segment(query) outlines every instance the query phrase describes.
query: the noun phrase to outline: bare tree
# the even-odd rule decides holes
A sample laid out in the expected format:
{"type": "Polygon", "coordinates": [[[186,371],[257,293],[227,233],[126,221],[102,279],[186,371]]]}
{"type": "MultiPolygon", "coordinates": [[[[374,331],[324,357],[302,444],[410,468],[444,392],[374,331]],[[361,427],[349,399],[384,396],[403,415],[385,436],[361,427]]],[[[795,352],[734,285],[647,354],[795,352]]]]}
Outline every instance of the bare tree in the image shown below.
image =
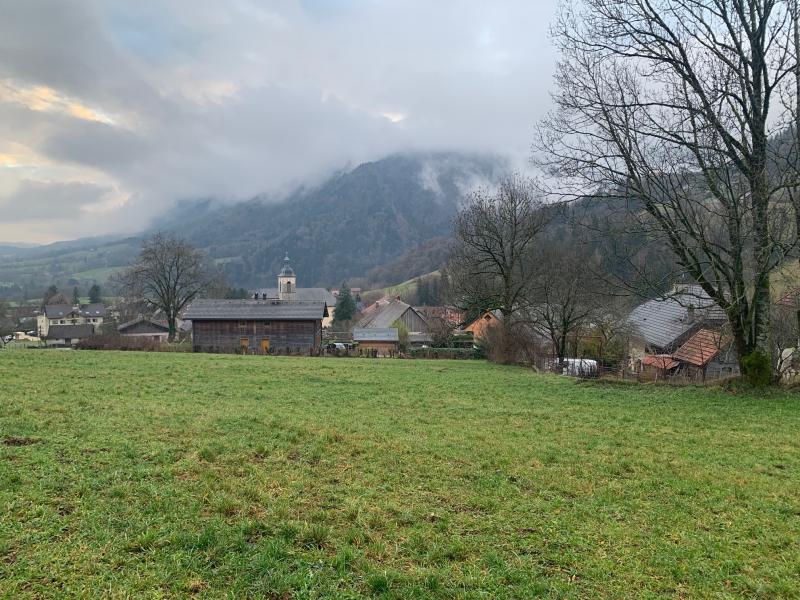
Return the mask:
{"type": "Polygon", "coordinates": [[[143,242],[139,256],[135,264],[116,277],[123,295],[128,302],[143,301],[164,313],[169,327],[169,339],[174,341],[177,329],[177,320],[180,313],[188,304],[202,293],[219,288],[219,274],[209,263],[204,254],[184,240],[168,234],[158,233],[143,242]]]}
{"type": "Polygon", "coordinates": [[[549,239],[545,244],[540,245],[536,258],[539,271],[530,291],[529,304],[526,314],[537,329],[546,334],[552,344],[553,351],[560,364],[566,356],[569,338],[577,336],[590,325],[591,316],[597,312],[597,297],[590,257],[581,248],[567,247],[549,239]]]}
{"type": "Polygon", "coordinates": [[[550,214],[543,207],[541,198],[530,181],[517,176],[503,180],[495,192],[481,191],[474,193],[457,217],[455,224],[455,242],[448,266],[451,293],[462,306],[479,306],[482,310],[497,309],[502,313],[504,334],[510,333],[515,313],[527,300],[535,267],[533,256],[534,242],[547,223],[550,214]]]}
{"type": "Polygon", "coordinates": [[[770,135],[789,130],[795,125],[797,99],[794,42],[795,31],[791,6],[784,0],[585,0],[564,5],[552,32],[562,54],[557,73],[556,109],[541,125],[535,160],[557,176],[563,193],[575,194],[602,189],[606,195],[629,203],[630,212],[636,214],[642,231],[665,238],[676,256],[679,267],[694,280],[726,311],[743,372],[752,382],[769,374],[770,339],[770,271],[797,247],[796,210],[786,192],[797,188],[796,163],[778,160],[770,135]],[[770,177],[770,165],[781,163],[782,177],[770,177]]]}

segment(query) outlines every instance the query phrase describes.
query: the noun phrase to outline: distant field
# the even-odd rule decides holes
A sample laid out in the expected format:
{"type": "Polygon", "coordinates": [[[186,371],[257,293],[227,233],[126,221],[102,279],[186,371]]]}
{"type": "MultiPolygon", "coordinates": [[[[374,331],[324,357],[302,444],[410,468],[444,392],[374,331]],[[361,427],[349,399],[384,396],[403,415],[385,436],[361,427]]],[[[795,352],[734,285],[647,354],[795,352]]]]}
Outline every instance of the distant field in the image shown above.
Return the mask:
{"type": "Polygon", "coordinates": [[[478,362],[327,359],[30,350],[0,353],[0,506],[0,597],[181,597],[351,598],[374,595],[390,598],[669,597],[797,597],[800,593],[800,398],[781,393],[762,398],[703,389],[576,384],[572,380],[478,362]]]}
{"type": "Polygon", "coordinates": [[[98,268],[74,273],[69,277],[80,280],[95,280],[101,282],[105,282],[113,275],[125,269],[123,266],[98,268]]]}

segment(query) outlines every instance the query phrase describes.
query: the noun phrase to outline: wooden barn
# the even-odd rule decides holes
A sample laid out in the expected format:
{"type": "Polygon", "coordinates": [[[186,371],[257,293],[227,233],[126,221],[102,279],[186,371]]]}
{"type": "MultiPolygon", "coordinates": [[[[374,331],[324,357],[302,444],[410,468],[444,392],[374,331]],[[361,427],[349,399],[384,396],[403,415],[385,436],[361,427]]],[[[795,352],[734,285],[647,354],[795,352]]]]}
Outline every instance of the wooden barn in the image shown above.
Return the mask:
{"type": "Polygon", "coordinates": [[[284,301],[272,299],[268,300],[221,300],[205,299],[193,301],[184,318],[192,322],[193,351],[200,352],[260,354],[277,353],[305,353],[321,346],[322,320],[329,315],[326,303],[284,301]]]}

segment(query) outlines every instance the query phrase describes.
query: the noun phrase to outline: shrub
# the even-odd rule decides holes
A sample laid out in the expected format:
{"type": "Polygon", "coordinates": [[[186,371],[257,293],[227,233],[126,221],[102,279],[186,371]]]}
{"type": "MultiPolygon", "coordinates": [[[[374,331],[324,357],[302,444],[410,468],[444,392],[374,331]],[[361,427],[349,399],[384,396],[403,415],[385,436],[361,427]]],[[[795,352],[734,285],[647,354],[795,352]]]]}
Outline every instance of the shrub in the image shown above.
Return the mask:
{"type": "Polygon", "coordinates": [[[772,366],[770,358],[757,350],[742,358],[742,367],[744,377],[749,384],[756,387],[762,387],[770,385],[772,381],[772,366]]]}

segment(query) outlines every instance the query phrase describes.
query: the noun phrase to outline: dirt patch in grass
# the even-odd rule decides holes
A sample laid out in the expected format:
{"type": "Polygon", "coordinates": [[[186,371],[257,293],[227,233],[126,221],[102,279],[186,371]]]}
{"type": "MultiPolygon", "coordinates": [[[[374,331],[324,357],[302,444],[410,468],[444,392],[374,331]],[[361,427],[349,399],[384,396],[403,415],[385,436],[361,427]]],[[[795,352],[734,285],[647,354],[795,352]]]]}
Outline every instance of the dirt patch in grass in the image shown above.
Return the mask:
{"type": "Polygon", "coordinates": [[[41,440],[35,438],[10,436],[3,439],[3,445],[15,447],[32,445],[41,442],[41,440]]]}

